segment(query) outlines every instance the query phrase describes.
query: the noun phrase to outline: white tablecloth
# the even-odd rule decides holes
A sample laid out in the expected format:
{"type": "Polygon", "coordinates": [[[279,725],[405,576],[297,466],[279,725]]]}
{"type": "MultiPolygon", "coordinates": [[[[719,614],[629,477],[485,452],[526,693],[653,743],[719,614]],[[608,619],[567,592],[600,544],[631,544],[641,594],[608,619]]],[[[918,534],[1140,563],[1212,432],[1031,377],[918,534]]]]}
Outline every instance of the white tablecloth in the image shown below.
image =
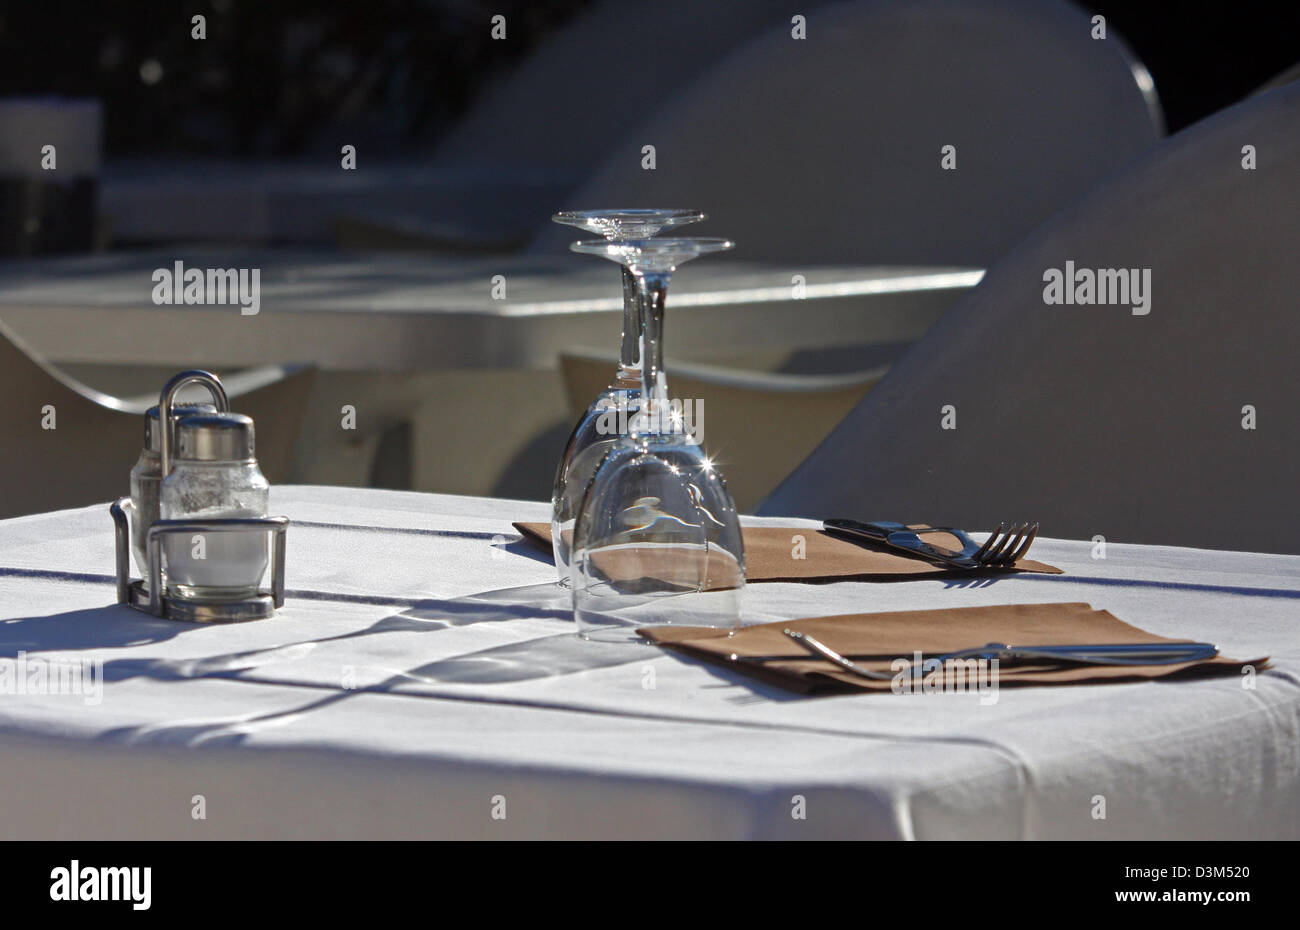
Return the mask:
{"type": "Polygon", "coordinates": [[[354,489],[276,487],[271,506],[290,516],[287,605],[275,619],[232,626],[179,625],[113,605],[111,524],[105,506],[0,521],[0,657],[103,660],[103,700],[72,694],[0,694],[1,837],[217,837],[1228,838],[1300,836],[1300,557],[1110,544],[1099,560],[1091,543],[1040,539],[1033,554],[1066,569],[1065,576],[1017,576],[981,582],[753,584],[746,591],[746,622],[850,612],[984,604],[1085,601],[1158,634],[1215,641],[1231,657],[1273,656],[1249,689],[1235,676],[1194,681],[1002,690],[993,705],[970,693],[802,698],[648,646],[611,646],[579,641],[551,566],[518,540],[509,521],[546,518],[543,504],[354,489]]]}

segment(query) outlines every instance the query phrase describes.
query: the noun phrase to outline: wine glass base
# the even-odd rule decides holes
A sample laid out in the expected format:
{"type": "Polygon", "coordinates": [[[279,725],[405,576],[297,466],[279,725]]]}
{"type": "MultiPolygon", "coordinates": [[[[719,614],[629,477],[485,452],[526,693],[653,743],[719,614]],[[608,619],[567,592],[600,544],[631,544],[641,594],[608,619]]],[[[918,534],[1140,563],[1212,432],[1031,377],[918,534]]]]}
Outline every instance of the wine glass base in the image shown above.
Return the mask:
{"type": "Polygon", "coordinates": [[[611,627],[593,630],[589,629],[579,631],[578,637],[586,641],[625,645],[634,644],[650,646],[652,642],[639,634],[636,627],[611,626],[611,627]]]}

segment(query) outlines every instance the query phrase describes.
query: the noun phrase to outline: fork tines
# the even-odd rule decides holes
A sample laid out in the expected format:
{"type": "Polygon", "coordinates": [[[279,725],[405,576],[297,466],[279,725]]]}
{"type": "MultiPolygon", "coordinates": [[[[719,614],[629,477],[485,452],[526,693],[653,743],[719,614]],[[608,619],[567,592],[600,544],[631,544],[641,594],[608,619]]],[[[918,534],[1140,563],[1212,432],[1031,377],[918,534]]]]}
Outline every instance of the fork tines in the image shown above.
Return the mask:
{"type": "Polygon", "coordinates": [[[1000,523],[987,540],[970,558],[986,567],[1011,567],[1027,552],[1034,540],[1040,525],[1036,522],[1014,524],[1000,523]]]}

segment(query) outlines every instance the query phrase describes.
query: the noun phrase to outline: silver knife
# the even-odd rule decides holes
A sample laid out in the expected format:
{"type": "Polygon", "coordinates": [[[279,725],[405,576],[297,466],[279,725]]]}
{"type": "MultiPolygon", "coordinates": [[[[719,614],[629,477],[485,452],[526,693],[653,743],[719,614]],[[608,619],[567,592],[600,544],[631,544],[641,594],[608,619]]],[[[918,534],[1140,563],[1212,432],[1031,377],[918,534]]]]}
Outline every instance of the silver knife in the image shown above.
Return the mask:
{"type": "Polygon", "coordinates": [[[957,537],[969,553],[979,549],[979,545],[962,531],[947,527],[932,527],[917,531],[901,523],[886,521],[865,522],[841,518],[823,520],[823,529],[830,535],[852,542],[867,541],[884,544],[927,559],[962,569],[974,569],[988,567],[964,554],[932,545],[921,539],[919,533],[947,533],[957,537]]]}
{"type": "MultiPolygon", "coordinates": [[[[930,658],[910,666],[913,675],[924,666],[934,669],[934,664],[957,659],[997,659],[1001,661],[1023,658],[1045,658],[1060,661],[1101,665],[1161,665],[1200,661],[1218,656],[1217,645],[1201,642],[1164,642],[1132,644],[1079,644],[1028,646],[1012,646],[996,643],[930,658]]],[[[874,680],[894,680],[894,675],[874,671],[858,665],[806,633],[785,629],[784,634],[810,652],[862,677],[874,680]]]]}

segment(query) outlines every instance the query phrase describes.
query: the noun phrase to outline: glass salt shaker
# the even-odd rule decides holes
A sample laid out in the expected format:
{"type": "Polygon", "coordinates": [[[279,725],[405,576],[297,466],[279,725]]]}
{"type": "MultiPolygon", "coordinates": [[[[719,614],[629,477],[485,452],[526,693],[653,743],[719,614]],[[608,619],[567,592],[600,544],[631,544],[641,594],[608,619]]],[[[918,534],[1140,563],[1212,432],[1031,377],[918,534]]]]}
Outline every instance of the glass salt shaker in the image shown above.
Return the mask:
{"type": "MultiPolygon", "coordinates": [[[[268,513],[269,484],[262,474],[254,454],[254,425],[252,419],[241,414],[208,413],[186,415],[175,424],[175,453],[161,485],[161,517],[170,520],[210,520],[265,517],[268,513]]],[[[233,601],[256,596],[269,562],[265,531],[168,534],[161,540],[166,570],[168,596],[191,600],[233,601]]]]}
{"type": "MultiPolygon", "coordinates": [[[[144,443],[137,461],[130,474],[130,493],[133,515],[131,522],[131,542],[136,564],[147,588],[149,572],[146,544],[148,528],[160,518],[161,454],[161,431],[158,406],[153,406],[145,413],[144,443]]],[[[173,422],[186,415],[217,412],[216,406],[208,403],[173,404],[172,415],[173,422]]]]}

